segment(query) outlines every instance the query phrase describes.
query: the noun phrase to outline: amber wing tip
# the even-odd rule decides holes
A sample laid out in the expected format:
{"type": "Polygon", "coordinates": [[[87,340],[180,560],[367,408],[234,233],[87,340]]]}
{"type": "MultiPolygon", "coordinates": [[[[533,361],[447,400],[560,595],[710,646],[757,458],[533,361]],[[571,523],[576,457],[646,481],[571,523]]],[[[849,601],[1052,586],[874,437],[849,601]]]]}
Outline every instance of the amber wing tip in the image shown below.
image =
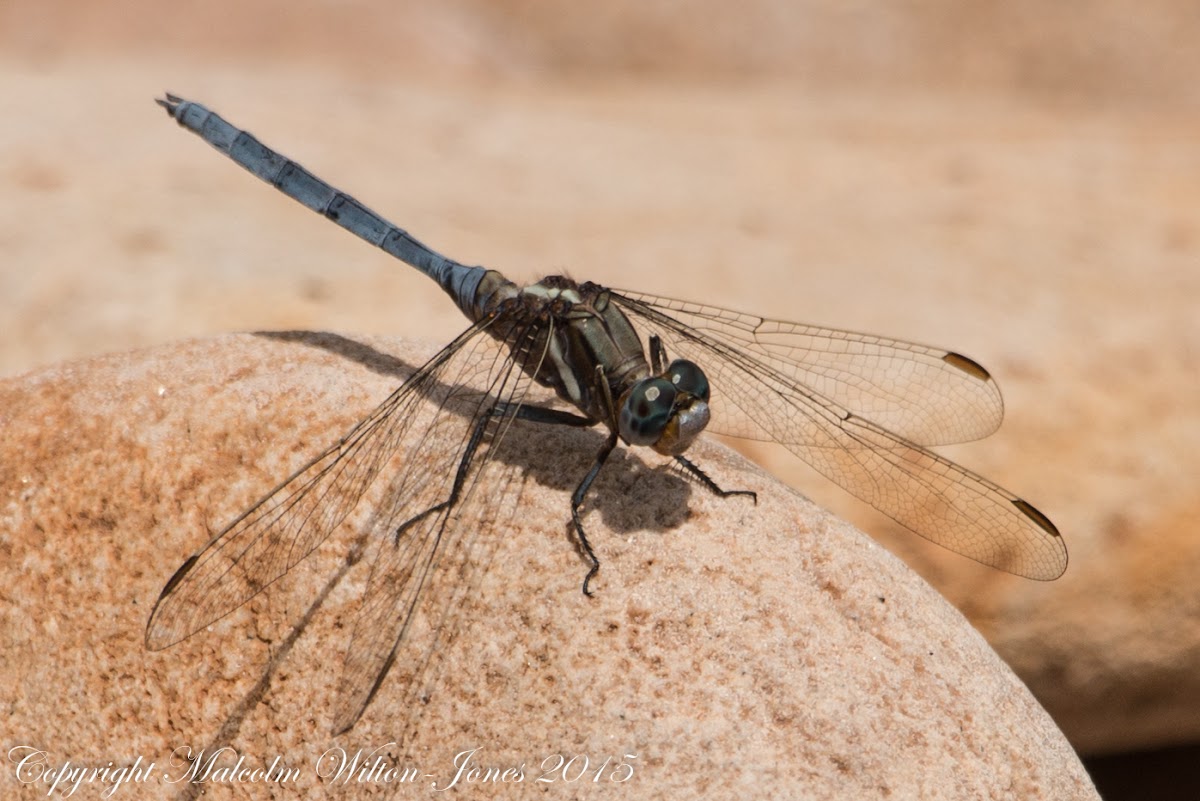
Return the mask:
{"type": "Polygon", "coordinates": [[[953,352],[947,352],[942,358],[943,361],[955,368],[982,381],[991,381],[992,379],[989,372],[981,365],[977,362],[961,354],[953,352]]]}
{"type": "Polygon", "coordinates": [[[1059,531],[1049,518],[1026,501],[1019,499],[1015,499],[1011,502],[1024,515],[1052,538],[1052,543],[1058,550],[1059,557],[1050,569],[1029,577],[1040,580],[1049,581],[1055,580],[1065,573],[1068,562],[1068,556],[1065,544],[1059,531]]]}

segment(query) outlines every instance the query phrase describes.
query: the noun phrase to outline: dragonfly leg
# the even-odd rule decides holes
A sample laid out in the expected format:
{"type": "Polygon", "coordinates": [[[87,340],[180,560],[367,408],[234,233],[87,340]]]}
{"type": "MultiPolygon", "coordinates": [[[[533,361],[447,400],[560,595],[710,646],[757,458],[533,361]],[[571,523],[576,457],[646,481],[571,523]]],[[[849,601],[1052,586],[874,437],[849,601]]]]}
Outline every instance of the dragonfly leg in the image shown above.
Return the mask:
{"type": "Polygon", "coordinates": [[[652,334],[649,338],[649,345],[652,373],[656,375],[663,373],[667,362],[665,349],[659,336],[652,334]]]}
{"type": "MultiPolygon", "coordinates": [[[[566,411],[535,406],[520,406],[515,418],[533,422],[558,425],[565,425],[575,427],[591,427],[597,422],[585,417],[566,411]]],[[[505,414],[504,408],[499,408],[495,414],[505,414]]]]}
{"type": "MultiPolygon", "coordinates": [[[[579,509],[588,490],[616,445],[618,440],[617,432],[612,432],[598,453],[593,465],[572,495],[571,510],[572,520],[581,549],[590,564],[582,586],[583,593],[591,598],[589,586],[591,580],[598,572],[600,563],[588,539],[579,516],[579,509]]],[[[527,421],[576,427],[591,427],[597,423],[588,418],[565,411],[532,406],[523,406],[518,409],[516,416],[527,421]]],[[[499,408],[496,413],[504,413],[499,408]]]]}
{"type": "Polygon", "coordinates": [[[488,424],[492,418],[503,416],[507,409],[505,405],[497,404],[478,418],[458,465],[453,485],[447,499],[427,509],[404,522],[396,530],[393,537],[394,544],[398,546],[401,538],[407,530],[429,516],[439,514],[444,510],[453,508],[457,503],[476,453],[485,433],[488,424]]]}
{"type": "MultiPolygon", "coordinates": [[[[508,404],[498,403],[478,418],[459,463],[449,497],[444,501],[425,510],[406,521],[397,528],[393,537],[394,543],[398,544],[405,531],[431,515],[435,515],[456,505],[476,454],[490,419],[507,415],[511,408],[508,404]]],[[[520,406],[514,417],[530,421],[578,427],[588,427],[595,424],[586,418],[565,411],[528,406],[520,406]]],[[[596,561],[589,545],[584,541],[584,548],[593,565],[596,561]]]]}
{"type": "Polygon", "coordinates": [[[588,490],[616,445],[618,440],[617,432],[613,432],[606,440],[597,455],[593,465],[572,495],[571,508],[572,519],[582,550],[591,564],[582,585],[582,590],[585,595],[591,597],[589,586],[590,581],[598,572],[600,563],[592,548],[582,525],[579,514],[579,509],[588,490]]]}
{"type": "Polygon", "coordinates": [[[699,467],[682,455],[676,455],[675,458],[685,471],[698,480],[709,490],[720,497],[727,497],[740,495],[751,497],[757,503],[757,492],[746,490],[726,490],[722,488],[699,467]]]}

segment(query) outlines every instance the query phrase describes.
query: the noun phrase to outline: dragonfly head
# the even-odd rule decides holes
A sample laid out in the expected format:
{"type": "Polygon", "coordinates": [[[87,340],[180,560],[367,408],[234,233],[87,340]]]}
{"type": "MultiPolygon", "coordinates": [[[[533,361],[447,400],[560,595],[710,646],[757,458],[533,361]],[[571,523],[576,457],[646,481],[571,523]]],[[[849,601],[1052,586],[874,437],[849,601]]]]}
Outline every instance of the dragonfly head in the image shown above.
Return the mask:
{"type": "Polygon", "coordinates": [[[636,383],[624,397],[619,416],[619,434],[627,444],[650,446],[660,454],[672,456],[682,454],[706,426],[709,420],[709,384],[706,376],[696,364],[685,360],[674,360],[663,374],[646,378],[636,383]]]}

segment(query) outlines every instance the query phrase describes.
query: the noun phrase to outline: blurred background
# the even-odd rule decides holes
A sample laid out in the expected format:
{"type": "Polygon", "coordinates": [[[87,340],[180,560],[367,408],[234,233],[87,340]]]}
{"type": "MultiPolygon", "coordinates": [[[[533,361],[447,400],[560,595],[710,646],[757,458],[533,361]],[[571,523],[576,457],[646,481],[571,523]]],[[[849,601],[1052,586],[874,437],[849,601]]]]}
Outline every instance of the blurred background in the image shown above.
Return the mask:
{"type": "Polygon", "coordinates": [[[878,333],[955,348],[988,366],[1006,395],[1007,422],[993,438],[943,451],[1031,501],[1058,523],[1072,554],[1067,576],[1048,585],[1012,578],[924,545],[779,453],[758,445],[740,447],[777,475],[887,543],[961,608],[1033,690],[1085,759],[1104,798],[1178,798],[1196,792],[1200,735],[1200,381],[1200,15],[1179,0],[861,2],[758,0],[740,3],[609,0],[597,3],[343,0],[76,3],[65,0],[0,0],[0,377],[53,362],[233,330],[295,328],[450,339],[464,321],[432,283],[271,191],[173,124],[151,100],[166,90],[203,102],[457,260],[499,268],[519,282],[557,273],[794,320],[878,333]]]}

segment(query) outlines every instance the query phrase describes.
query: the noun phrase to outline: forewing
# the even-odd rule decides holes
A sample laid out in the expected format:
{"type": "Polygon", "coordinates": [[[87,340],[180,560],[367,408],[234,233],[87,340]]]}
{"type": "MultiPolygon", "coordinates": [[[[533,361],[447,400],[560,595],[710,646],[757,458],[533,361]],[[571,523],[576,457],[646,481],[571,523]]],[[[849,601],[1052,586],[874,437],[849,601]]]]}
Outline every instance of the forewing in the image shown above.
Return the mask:
{"type": "MultiPolygon", "coordinates": [[[[669,316],[708,340],[726,343],[811,392],[906,439],[926,446],[968,441],[987,436],[997,429],[1004,413],[999,388],[984,368],[960,354],[900,340],[763,318],[720,308],[617,290],[628,301],[669,316]]],[[[715,432],[759,440],[765,435],[754,426],[739,428],[737,423],[714,415],[715,432]]]]}
{"type": "Polygon", "coordinates": [[[441,443],[416,455],[422,463],[401,473],[388,489],[371,525],[372,570],[347,651],[334,714],[334,732],[343,732],[357,721],[397,658],[411,698],[418,678],[438,643],[452,628],[462,594],[469,591],[495,543],[495,517],[513,512],[516,501],[504,489],[513,469],[495,459],[510,425],[534,384],[509,353],[537,364],[545,355],[541,326],[552,325],[552,319],[540,319],[528,324],[497,323],[503,348],[490,336],[471,343],[472,357],[458,360],[441,376],[452,388],[442,408],[418,410],[429,418],[421,423],[427,441],[441,443]],[[490,538],[489,544],[476,549],[475,539],[490,538]],[[488,486],[487,493],[475,493],[482,483],[488,486]]]}
{"type": "MultiPolygon", "coordinates": [[[[660,336],[670,358],[681,357],[695,362],[707,373],[712,389],[712,429],[721,433],[779,442],[822,474],[914,532],[946,548],[980,562],[1019,575],[1042,580],[1056,579],[1066,569],[1066,547],[1052,523],[1030,504],[980,476],[933,453],[817,390],[796,377],[804,374],[764,355],[763,347],[746,348],[743,339],[726,337],[725,319],[739,320],[738,314],[684,303],[677,320],[673,301],[642,301],[635,296],[614,295],[643,337],[660,336]]],[[[911,415],[903,419],[914,425],[922,418],[911,415]]],[[[848,386],[846,380],[838,380],[834,387],[848,386]]],[[[939,410],[930,408],[930,419],[939,410]]]]}
{"type": "Polygon", "coordinates": [[[445,390],[444,375],[469,356],[473,342],[491,339],[482,333],[487,322],[474,325],[425,364],[353,429],[242,514],[183,564],[166,585],[147,624],[146,648],[158,651],[184,639],[239,608],[294,567],[320,545],[353,510],[388,462],[399,457],[399,466],[415,465],[426,437],[408,436],[422,417],[417,413],[445,390]]]}

